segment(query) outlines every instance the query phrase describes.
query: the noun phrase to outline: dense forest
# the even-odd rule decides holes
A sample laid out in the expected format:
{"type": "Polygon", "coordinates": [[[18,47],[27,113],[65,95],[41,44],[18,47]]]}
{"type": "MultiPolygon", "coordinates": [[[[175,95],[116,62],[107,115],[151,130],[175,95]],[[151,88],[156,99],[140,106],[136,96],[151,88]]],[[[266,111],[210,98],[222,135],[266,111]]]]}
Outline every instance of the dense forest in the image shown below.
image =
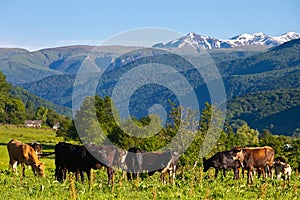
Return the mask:
{"type": "Polygon", "coordinates": [[[43,121],[43,125],[51,127],[57,122],[71,121],[68,118],[56,112],[51,108],[55,108],[57,109],[61,108],[65,114],[71,114],[67,109],[60,106],[55,106],[52,104],[32,95],[28,92],[23,89],[14,87],[6,81],[6,77],[0,71],[0,123],[9,124],[24,124],[24,120],[35,120],[35,119],[43,121]]]}

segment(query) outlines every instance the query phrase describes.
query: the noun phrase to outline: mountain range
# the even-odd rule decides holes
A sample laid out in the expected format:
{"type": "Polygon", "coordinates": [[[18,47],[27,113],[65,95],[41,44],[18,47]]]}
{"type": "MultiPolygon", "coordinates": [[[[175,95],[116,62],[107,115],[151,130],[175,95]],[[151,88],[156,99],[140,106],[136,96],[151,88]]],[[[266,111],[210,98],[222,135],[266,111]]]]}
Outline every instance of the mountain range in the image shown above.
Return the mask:
{"type": "Polygon", "coordinates": [[[200,49],[202,48],[207,49],[230,48],[245,46],[254,45],[258,45],[277,46],[286,42],[296,39],[300,38],[300,34],[293,32],[289,32],[281,35],[277,37],[273,37],[268,35],[261,32],[252,34],[247,33],[238,35],[229,39],[218,39],[208,36],[203,36],[192,32],[183,37],[166,43],[167,44],[159,43],[154,45],[154,47],[167,48],[182,48],[191,47],[195,49],[200,49]]]}
{"type": "MultiPolygon", "coordinates": [[[[154,45],[155,47],[174,48],[184,49],[188,45],[196,45],[192,48],[203,48],[202,43],[207,45],[207,50],[222,75],[228,100],[228,122],[235,123],[241,120],[261,131],[265,128],[270,129],[272,133],[290,135],[300,128],[300,119],[297,114],[300,106],[300,98],[299,94],[300,84],[300,39],[299,34],[290,32],[277,37],[271,37],[261,33],[257,34],[244,34],[225,40],[218,40],[211,37],[206,37],[191,33],[183,37],[165,44],[154,45]]],[[[14,85],[22,87],[31,93],[55,104],[67,108],[62,112],[62,107],[56,107],[57,112],[68,113],[72,103],[72,94],[75,77],[82,62],[95,47],[91,46],[69,46],[38,50],[33,52],[22,49],[12,49],[0,48],[0,69],[6,76],[8,81],[14,85]]],[[[151,61],[151,57],[141,59],[138,55],[132,63],[129,58],[125,63],[120,57],[116,65],[110,66],[111,70],[106,75],[103,80],[105,87],[96,89],[99,95],[104,97],[116,82],[121,70],[140,64],[151,61]]],[[[141,88],[130,101],[137,109],[134,113],[139,117],[146,113],[139,113],[139,110],[159,102],[161,98],[156,94],[154,88],[141,88]],[[142,98],[142,103],[134,104],[142,98]],[[148,94],[153,96],[149,99],[148,94]]],[[[107,46],[101,47],[96,62],[98,67],[102,69],[121,55],[124,49],[128,51],[135,51],[136,47],[107,46]]],[[[209,99],[202,96],[206,93],[202,78],[196,79],[193,71],[183,67],[183,74],[191,77],[189,81],[194,84],[197,95],[205,102],[209,99]]],[[[172,57],[164,56],[156,56],[156,60],[162,60],[171,66],[186,65],[185,63],[172,63],[172,57]]],[[[25,102],[28,95],[26,92],[11,92],[14,94],[18,93],[20,98],[25,102]]],[[[163,93],[163,89],[158,92],[163,93]]]]}

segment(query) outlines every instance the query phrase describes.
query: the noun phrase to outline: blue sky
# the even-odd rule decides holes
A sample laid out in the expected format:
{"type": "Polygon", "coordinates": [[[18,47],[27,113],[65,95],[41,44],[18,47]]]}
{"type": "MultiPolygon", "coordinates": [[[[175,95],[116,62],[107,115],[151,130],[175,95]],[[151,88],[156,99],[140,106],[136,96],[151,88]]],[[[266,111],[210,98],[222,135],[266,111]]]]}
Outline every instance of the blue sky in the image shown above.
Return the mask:
{"type": "Polygon", "coordinates": [[[262,32],[274,36],[278,36],[286,32],[292,31],[300,33],[300,1],[296,0],[288,0],[284,1],[274,0],[270,1],[266,0],[239,1],[235,0],[229,1],[218,1],[214,0],[206,1],[192,1],[188,0],[182,1],[155,0],[149,1],[136,0],[120,1],[113,0],[107,1],[93,0],[75,1],[59,0],[44,1],[38,0],[28,1],[20,0],[18,1],[13,0],[9,1],[0,1],[0,47],[11,47],[15,46],[30,49],[36,49],[55,46],[60,46],[74,44],[98,44],[102,41],[118,33],[137,28],[150,27],[157,27],[170,29],[186,34],[191,32],[195,32],[202,35],[208,35],[216,38],[225,39],[243,33],[249,33],[262,32]]]}

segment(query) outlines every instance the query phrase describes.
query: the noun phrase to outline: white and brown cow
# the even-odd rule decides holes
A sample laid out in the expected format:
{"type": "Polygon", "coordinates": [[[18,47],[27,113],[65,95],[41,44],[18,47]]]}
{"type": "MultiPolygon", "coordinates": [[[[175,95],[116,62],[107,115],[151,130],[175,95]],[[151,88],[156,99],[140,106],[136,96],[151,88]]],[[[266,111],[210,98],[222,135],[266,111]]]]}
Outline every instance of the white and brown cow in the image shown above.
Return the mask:
{"type": "Polygon", "coordinates": [[[9,163],[11,167],[12,167],[14,172],[17,172],[17,166],[20,162],[21,163],[23,176],[25,176],[24,172],[25,170],[25,166],[24,164],[31,166],[33,172],[36,176],[36,173],[41,176],[44,176],[44,163],[40,162],[38,158],[34,149],[29,145],[16,140],[11,140],[7,145],[10,160],[9,163]]]}
{"type": "Polygon", "coordinates": [[[287,163],[285,159],[281,157],[277,157],[276,159],[275,157],[274,167],[275,165],[275,173],[277,177],[277,179],[280,179],[283,173],[284,177],[284,181],[288,180],[287,181],[289,186],[289,184],[291,175],[292,171],[292,170],[291,166],[287,163]]]}
{"type": "Polygon", "coordinates": [[[258,168],[262,170],[265,179],[265,169],[272,166],[274,161],[274,149],[268,146],[263,146],[265,147],[256,147],[238,148],[234,148],[233,151],[233,159],[235,160],[239,160],[241,164],[242,167],[247,170],[248,178],[248,183],[253,183],[253,170],[254,168],[258,168]]]}

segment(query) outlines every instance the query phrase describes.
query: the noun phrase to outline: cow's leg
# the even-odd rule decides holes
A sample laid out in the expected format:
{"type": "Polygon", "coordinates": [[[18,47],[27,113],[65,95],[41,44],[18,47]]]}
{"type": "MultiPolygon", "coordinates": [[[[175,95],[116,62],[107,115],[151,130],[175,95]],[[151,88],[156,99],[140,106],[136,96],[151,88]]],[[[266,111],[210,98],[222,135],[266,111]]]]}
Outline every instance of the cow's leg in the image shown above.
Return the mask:
{"type": "MultiPolygon", "coordinates": [[[[88,180],[89,182],[91,179],[91,169],[90,169],[86,171],[88,180]]],[[[84,177],[82,172],[82,178],[83,176],[82,183],[84,181],[84,177]]]]}
{"type": "Polygon", "coordinates": [[[218,169],[216,167],[215,172],[215,178],[217,178],[218,174],[218,169]]]}
{"type": "Polygon", "coordinates": [[[34,175],[36,176],[37,175],[36,171],[35,166],[32,165],[31,168],[33,172],[34,175]]]}
{"type": "Polygon", "coordinates": [[[248,184],[253,183],[253,174],[252,176],[253,171],[252,173],[253,168],[251,167],[249,167],[248,170],[248,184]]]}
{"type": "Polygon", "coordinates": [[[77,183],[78,179],[78,178],[81,170],[77,169],[75,172],[75,179],[77,183]]]}
{"type": "Polygon", "coordinates": [[[11,161],[11,166],[13,170],[14,173],[17,173],[17,169],[18,163],[17,161],[11,161]]]}
{"type": "Polygon", "coordinates": [[[258,167],[254,169],[258,170],[257,171],[257,174],[259,180],[261,176],[261,171],[259,167],[258,167]]]}
{"type": "Polygon", "coordinates": [[[164,185],[165,183],[165,173],[163,172],[161,172],[161,177],[160,175],[161,179],[161,181],[164,185]]]}
{"type": "Polygon", "coordinates": [[[64,178],[63,173],[64,175],[64,171],[62,167],[60,166],[59,165],[56,169],[55,175],[56,173],[55,177],[56,175],[56,180],[60,182],[61,182],[65,179],[62,178],[64,178]]]}
{"type": "Polygon", "coordinates": [[[270,171],[271,179],[273,179],[274,173],[274,165],[273,165],[271,166],[270,167],[270,171]]]}
{"type": "Polygon", "coordinates": [[[264,176],[265,179],[269,177],[269,166],[267,165],[266,164],[263,168],[264,171],[263,171],[265,175],[264,176]]]}
{"type": "Polygon", "coordinates": [[[62,171],[60,166],[56,166],[55,173],[55,177],[57,181],[62,182],[62,171]]]}
{"type": "MultiPolygon", "coordinates": [[[[22,172],[23,177],[25,177],[25,165],[26,164],[22,163],[21,162],[22,172]]],[[[33,170],[33,167],[32,168],[33,170]]]]}
{"type": "Polygon", "coordinates": [[[131,172],[127,172],[127,180],[132,180],[133,179],[132,174],[131,172]]]}
{"type": "Polygon", "coordinates": [[[113,183],[113,179],[114,177],[113,176],[114,172],[113,168],[109,167],[107,167],[108,180],[108,184],[113,183]]]}
{"type": "Polygon", "coordinates": [[[223,169],[223,175],[225,179],[226,177],[226,169],[227,168],[223,169]]]}
{"type": "Polygon", "coordinates": [[[281,176],[281,172],[277,173],[277,179],[280,180],[281,176]]]}
{"type": "Polygon", "coordinates": [[[171,173],[173,174],[171,174],[172,178],[171,180],[172,184],[175,184],[176,168],[176,166],[173,166],[172,169],[171,173]]]}
{"type": "Polygon", "coordinates": [[[238,180],[239,178],[239,168],[234,168],[234,180],[238,180]]]}
{"type": "Polygon", "coordinates": [[[67,169],[65,166],[63,169],[62,167],[62,175],[64,181],[66,179],[67,169]]]}

